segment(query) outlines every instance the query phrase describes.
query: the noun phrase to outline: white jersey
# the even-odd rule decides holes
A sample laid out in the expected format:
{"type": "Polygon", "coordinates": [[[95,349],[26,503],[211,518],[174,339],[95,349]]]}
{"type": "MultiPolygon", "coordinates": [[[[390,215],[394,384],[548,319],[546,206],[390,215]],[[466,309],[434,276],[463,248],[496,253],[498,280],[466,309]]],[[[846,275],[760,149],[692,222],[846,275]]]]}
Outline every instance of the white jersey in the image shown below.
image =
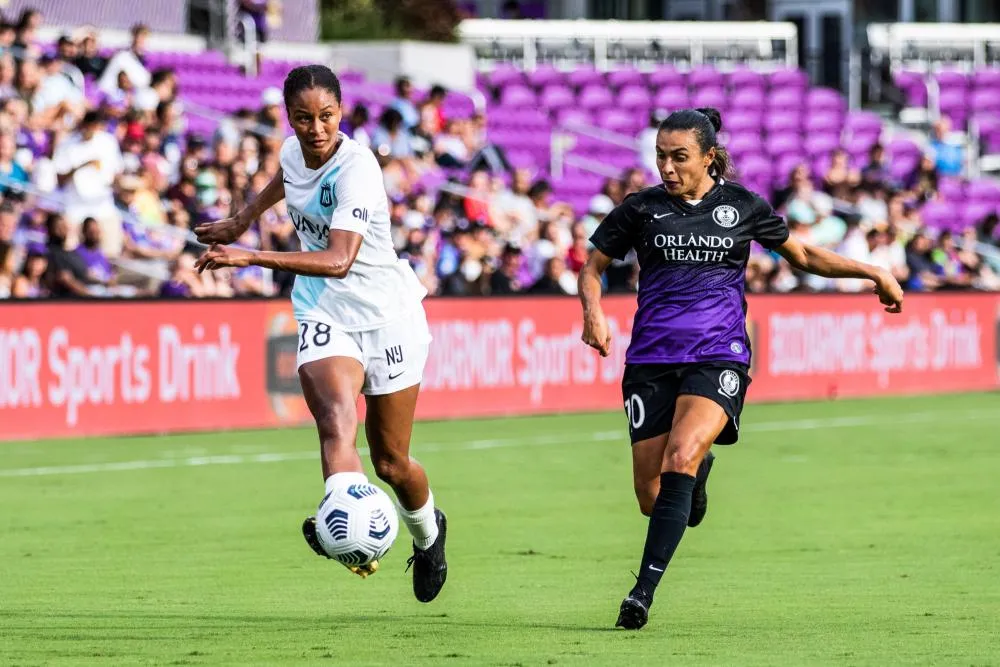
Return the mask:
{"type": "Polygon", "coordinates": [[[373,153],[340,132],[340,145],[332,158],[318,169],[306,168],[300,145],[294,135],[285,140],[280,153],[280,162],[284,175],[285,200],[303,250],[318,251],[327,248],[330,230],[346,230],[361,234],[364,238],[357,256],[344,279],[296,275],[292,296],[295,318],[299,320],[318,320],[328,322],[343,331],[361,331],[375,329],[406,315],[419,305],[426,292],[407,261],[397,258],[391,236],[389,210],[380,168],[373,153]]]}

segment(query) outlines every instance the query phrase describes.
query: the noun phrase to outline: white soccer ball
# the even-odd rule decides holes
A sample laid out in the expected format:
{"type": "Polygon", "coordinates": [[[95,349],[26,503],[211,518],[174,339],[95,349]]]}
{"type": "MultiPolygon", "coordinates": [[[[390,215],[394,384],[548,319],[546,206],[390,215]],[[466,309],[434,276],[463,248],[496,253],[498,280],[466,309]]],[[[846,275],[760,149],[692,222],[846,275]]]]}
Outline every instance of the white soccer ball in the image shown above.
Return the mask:
{"type": "Polygon", "coordinates": [[[380,488],[367,482],[347,485],[333,491],[324,498],[316,514],[317,536],[321,546],[329,556],[345,565],[353,567],[366,565],[381,558],[389,551],[398,533],[399,521],[392,499],[380,488]]]}

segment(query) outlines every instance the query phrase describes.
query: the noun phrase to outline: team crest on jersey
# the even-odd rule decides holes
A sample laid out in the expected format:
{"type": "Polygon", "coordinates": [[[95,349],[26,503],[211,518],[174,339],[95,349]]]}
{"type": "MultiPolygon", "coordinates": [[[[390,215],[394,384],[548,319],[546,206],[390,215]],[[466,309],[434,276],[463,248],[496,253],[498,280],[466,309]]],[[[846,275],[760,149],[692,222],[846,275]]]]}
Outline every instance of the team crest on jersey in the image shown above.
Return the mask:
{"type": "Polygon", "coordinates": [[[330,207],[333,203],[331,184],[327,182],[322,184],[320,194],[320,204],[325,207],[330,207]]]}
{"type": "Polygon", "coordinates": [[[738,224],[740,218],[738,210],[732,206],[728,205],[719,205],[713,211],[712,216],[715,222],[722,227],[727,228],[731,228],[738,224]]]}
{"type": "Polygon", "coordinates": [[[732,398],[738,394],[740,386],[740,380],[739,376],[735,371],[727,369],[720,374],[719,381],[720,386],[719,393],[732,398]]]}

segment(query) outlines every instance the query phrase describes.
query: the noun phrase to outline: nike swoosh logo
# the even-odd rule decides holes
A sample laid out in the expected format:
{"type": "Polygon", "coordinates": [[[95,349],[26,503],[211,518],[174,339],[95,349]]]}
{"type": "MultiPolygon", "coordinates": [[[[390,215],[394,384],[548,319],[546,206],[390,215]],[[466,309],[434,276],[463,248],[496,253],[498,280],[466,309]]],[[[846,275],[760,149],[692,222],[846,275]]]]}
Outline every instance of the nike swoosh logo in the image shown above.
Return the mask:
{"type": "Polygon", "coordinates": [[[651,565],[647,566],[649,567],[649,569],[660,572],[662,572],[665,570],[662,568],[658,568],[651,564],[651,565]]]}
{"type": "Polygon", "coordinates": [[[389,373],[388,378],[389,380],[393,380],[401,376],[406,371],[402,372],[401,372],[394,375],[389,373]]]}
{"type": "Polygon", "coordinates": [[[284,179],[283,177],[283,183],[287,184],[291,184],[291,181],[285,177],[284,179]]]}
{"type": "Polygon", "coordinates": [[[653,219],[660,219],[669,216],[674,215],[674,213],[670,212],[658,215],[652,215],[653,219]]]}

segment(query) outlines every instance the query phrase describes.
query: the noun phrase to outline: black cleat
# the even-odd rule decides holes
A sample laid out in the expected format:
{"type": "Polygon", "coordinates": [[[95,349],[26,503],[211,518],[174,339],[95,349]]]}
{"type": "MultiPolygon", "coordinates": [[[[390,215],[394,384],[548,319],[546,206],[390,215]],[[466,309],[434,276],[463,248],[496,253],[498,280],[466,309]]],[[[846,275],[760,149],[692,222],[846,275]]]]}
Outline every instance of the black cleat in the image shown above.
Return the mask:
{"type": "Polygon", "coordinates": [[[447,564],[445,556],[445,548],[447,525],[446,515],[439,509],[435,509],[435,515],[439,533],[434,543],[424,551],[414,546],[414,555],[407,560],[407,571],[413,565],[413,591],[418,601],[428,603],[435,599],[446,581],[447,573],[447,564]]]}
{"type": "Polygon", "coordinates": [[[302,525],[302,533],[308,545],[316,554],[325,558],[330,558],[323,549],[319,541],[317,534],[316,521],[314,516],[309,516],[304,521],[302,525]]]}
{"type": "MultiPolygon", "coordinates": [[[[306,542],[316,554],[327,559],[336,560],[326,553],[322,547],[317,536],[316,521],[314,516],[310,516],[305,519],[302,525],[302,532],[306,542]]],[[[347,569],[361,577],[365,578],[378,570],[379,562],[375,560],[367,564],[359,566],[344,564],[347,569]]]]}
{"type": "Polygon", "coordinates": [[[645,626],[648,620],[648,614],[652,601],[651,597],[646,594],[643,590],[637,587],[625,598],[621,604],[616,626],[629,630],[638,630],[645,626]]]}
{"type": "Polygon", "coordinates": [[[700,465],[692,495],[692,503],[687,526],[694,527],[700,524],[704,518],[707,511],[708,501],[708,497],[706,488],[709,475],[715,458],[713,454],[709,451],[704,458],[700,465]]]}

